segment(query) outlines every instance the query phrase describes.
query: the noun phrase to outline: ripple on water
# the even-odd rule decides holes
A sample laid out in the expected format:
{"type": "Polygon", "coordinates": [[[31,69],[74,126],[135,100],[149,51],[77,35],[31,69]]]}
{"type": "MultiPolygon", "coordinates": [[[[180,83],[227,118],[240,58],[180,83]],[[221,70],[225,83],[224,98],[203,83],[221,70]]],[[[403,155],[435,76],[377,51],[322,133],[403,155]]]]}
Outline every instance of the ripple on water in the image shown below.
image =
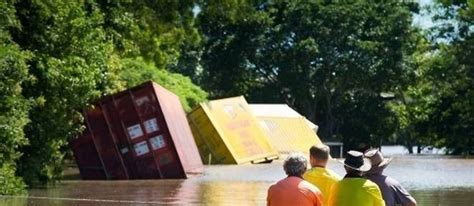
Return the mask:
{"type": "MultiPolygon", "coordinates": [[[[248,165],[232,165],[206,166],[205,175],[184,180],[151,180],[129,181],[64,181],[56,187],[48,189],[30,189],[30,199],[21,198],[0,197],[0,205],[69,205],[73,206],[82,205],[142,205],[159,204],[198,205],[264,205],[268,186],[285,176],[282,167],[282,160],[270,164],[248,165]]],[[[394,156],[393,160],[386,170],[387,174],[400,181],[413,195],[421,205],[474,205],[474,159],[460,159],[419,156],[394,156]]],[[[344,172],[342,164],[332,160],[328,167],[343,176],[344,172]]]]}

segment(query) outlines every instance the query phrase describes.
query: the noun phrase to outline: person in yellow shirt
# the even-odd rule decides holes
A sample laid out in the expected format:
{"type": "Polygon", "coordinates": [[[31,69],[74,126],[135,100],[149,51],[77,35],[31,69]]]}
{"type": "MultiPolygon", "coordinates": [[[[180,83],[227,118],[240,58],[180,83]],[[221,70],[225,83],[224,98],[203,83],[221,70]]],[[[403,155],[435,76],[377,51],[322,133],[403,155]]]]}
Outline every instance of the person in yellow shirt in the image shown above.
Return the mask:
{"type": "Polygon", "coordinates": [[[380,189],[375,183],[362,177],[363,173],[371,169],[371,165],[370,160],[366,159],[363,154],[363,153],[355,151],[349,151],[345,160],[343,163],[347,174],[342,180],[333,185],[330,191],[328,202],[328,206],[385,206],[380,189]]]}
{"type": "Polygon", "coordinates": [[[341,177],[326,167],[329,159],[330,149],[329,147],[323,144],[317,144],[319,145],[314,145],[310,147],[309,151],[310,155],[310,164],[312,168],[305,172],[303,176],[304,179],[319,188],[322,193],[324,199],[323,206],[327,206],[329,194],[332,185],[339,181],[341,177]]]}

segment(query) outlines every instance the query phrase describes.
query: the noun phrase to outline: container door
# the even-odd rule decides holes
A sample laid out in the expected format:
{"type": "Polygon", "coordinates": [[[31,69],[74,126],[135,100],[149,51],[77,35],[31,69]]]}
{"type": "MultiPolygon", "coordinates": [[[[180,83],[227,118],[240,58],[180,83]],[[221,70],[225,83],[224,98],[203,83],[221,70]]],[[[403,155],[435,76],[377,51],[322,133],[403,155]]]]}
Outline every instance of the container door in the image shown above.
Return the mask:
{"type": "Polygon", "coordinates": [[[134,178],[143,179],[155,179],[161,177],[159,169],[155,163],[154,159],[155,159],[151,149],[151,145],[149,143],[147,138],[145,124],[144,126],[143,121],[138,114],[137,110],[134,103],[132,99],[131,92],[128,92],[114,98],[117,110],[118,115],[129,142],[130,147],[129,148],[132,156],[135,161],[135,165],[137,173],[137,177],[134,178]]]}
{"type": "Polygon", "coordinates": [[[174,145],[169,132],[159,104],[155,95],[154,87],[150,86],[133,92],[134,102],[140,117],[143,121],[143,126],[147,141],[150,146],[150,149],[154,155],[155,159],[154,159],[156,166],[157,164],[163,178],[184,178],[185,176],[184,171],[181,165],[174,145]]]}
{"type": "Polygon", "coordinates": [[[82,179],[87,180],[100,180],[107,179],[104,168],[103,168],[102,164],[91,137],[87,129],[82,136],[77,139],[73,140],[71,144],[77,164],[79,168],[82,179]]]}
{"type": "Polygon", "coordinates": [[[123,166],[124,166],[116,146],[113,138],[111,135],[109,126],[104,115],[103,111],[100,106],[96,106],[93,110],[88,112],[86,122],[95,146],[99,155],[103,165],[106,171],[107,179],[128,179],[128,175],[123,166]]]}
{"type": "Polygon", "coordinates": [[[121,156],[130,179],[137,178],[138,174],[136,162],[132,153],[132,149],[130,146],[131,144],[123,128],[122,122],[115,102],[114,97],[110,97],[100,103],[102,107],[109,123],[110,128],[112,135],[115,139],[117,148],[121,156]]]}

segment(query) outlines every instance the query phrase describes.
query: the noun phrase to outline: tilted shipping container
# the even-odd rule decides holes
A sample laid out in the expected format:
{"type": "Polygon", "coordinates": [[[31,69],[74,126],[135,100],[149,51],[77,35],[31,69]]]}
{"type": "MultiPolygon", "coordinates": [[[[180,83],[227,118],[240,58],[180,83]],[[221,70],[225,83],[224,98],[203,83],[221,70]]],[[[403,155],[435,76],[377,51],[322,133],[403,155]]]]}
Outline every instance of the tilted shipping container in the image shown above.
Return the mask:
{"type": "Polygon", "coordinates": [[[270,161],[278,158],[278,154],[268,140],[266,136],[258,124],[257,120],[252,114],[244,97],[238,97],[216,100],[201,104],[187,116],[203,161],[207,164],[238,164],[250,162],[255,163],[270,161]]]}
{"type": "Polygon", "coordinates": [[[308,153],[311,146],[313,145],[322,143],[315,130],[317,130],[318,126],[308,120],[303,116],[285,104],[250,104],[249,106],[252,112],[258,120],[263,130],[267,135],[270,141],[279,153],[284,154],[292,152],[301,152],[308,153]]]}
{"type": "Polygon", "coordinates": [[[321,141],[314,131],[307,125],[305,117],[296,117],[292,118],[284,117],[256,117],[259,121],[261,126],[267,135],[270,141],[279,153],[286,154],[293,152],[299,152],[308,153],[311,146],[317,144],[321,144],[321,141]]]}
{"type": "Polygon", "coordinates": [[[194,174],[199,174],[203,172],[203,165],[183,109],[178,97],[171,92],[153,82],[148,82],[141,85],[113,95],[105,97],[93,106],[92,110],[85,112],[86,130],[82,136],[70,142],[83,179],[150,179],[173,178],[184,178],[194,174]]]}

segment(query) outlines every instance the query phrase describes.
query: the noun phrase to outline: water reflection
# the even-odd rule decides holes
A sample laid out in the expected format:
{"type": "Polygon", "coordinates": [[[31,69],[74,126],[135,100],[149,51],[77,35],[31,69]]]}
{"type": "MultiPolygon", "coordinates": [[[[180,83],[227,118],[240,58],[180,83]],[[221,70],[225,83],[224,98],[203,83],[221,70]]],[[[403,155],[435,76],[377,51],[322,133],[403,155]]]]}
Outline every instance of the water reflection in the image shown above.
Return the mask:
{"type": "MultiPolygon", "coordinates": [[[[259,165],[223,166],[207,166],[205,175],[185,180],[156,180],[134,181],[88,181],[70,180],[62,182],[59,186],[49,189],[30,189],[30,198],[20,198],[0,197],[0,205],[36,205],[82,205],[144,205],[163,204],[186,205],[265,205],[265,201],[267,189],[272,183],[284,177],[281,160],[270,164],[259,165]]],[[[474,159],[454,159],[435,156],[397,156],[388,167],[386,173],[399,180],[413,195],[421,205],[474,205],[474,159]]],[[[342,165],[333,160],[328,167],[343,175],[342,165]]]]}
{"type": "Polygon", "coordinates": [[[450,189],[426,190],[419,190],[411,191],[412,195],[417,199],[418,205],[440,205],[455,206],[453,205],[474,206],[474,188],[452,188],[450,189]]]}
{"type": "Polygon", "coordinates": [[[264,182],[207,182],[202,184],[201,199],[200,203],[208,205],[265,205],[266,203],[265,196],[266,198],[266,192],[269,184],[264,182]]]}

